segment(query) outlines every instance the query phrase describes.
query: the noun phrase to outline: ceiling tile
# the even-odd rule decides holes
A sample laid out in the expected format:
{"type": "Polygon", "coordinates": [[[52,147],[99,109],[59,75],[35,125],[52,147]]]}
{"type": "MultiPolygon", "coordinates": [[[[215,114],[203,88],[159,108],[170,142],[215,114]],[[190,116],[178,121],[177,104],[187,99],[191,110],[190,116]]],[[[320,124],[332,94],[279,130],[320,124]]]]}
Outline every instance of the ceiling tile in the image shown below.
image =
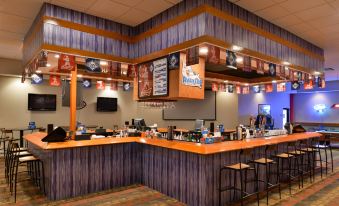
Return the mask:
{"type": "Polygon", "coordinates": [[[22,48],[23,44],[22,41],[18,40],[8,39],[4,38],[0,38],[0,57],[12,59],[22,59],[22,48]]]}
{"type": "Polygon", "coordinates": [[[273,5],[273,6],[257,11],[256,14],[266,19],[274,19],[282,17],[287,16],[290,14],[289,11],[288,11],[282,7],[281,7],[277,5],[273,5]]]}
{"type": "Polygon", "coordinates": [[[67,8],[72,9],[74,10],[83,12],[84,11],[93,5],[96,1],[97,0],[85,0],[87,1],[81,0],[50,0],[50,3],[67,8]]]}
{"type": "Polygon", "coordinates": [[[143,0],[111,0],[111,1],[119,3],[130,7],[134,7],[135,6],[143,0]]]}
{"type": "Polygon", "coordinates": [[[297,33],[298,34],[303,33],[307,31],[313,30],[314,28],[306,23],[301,23],[299,24],[291,25],[285,28],[288,30],[293,33],[297,33]]]}
{"type": "Polygon", "coordinates": [[[165,0],[173,4],[176,4],[181,2],[183,0],[165,0]]]}
{"type": "Polygon", "coordinates": [[[264,9],[271,6],[275,4],[276,3],[270,0],[262,0],[258,1],[250,0],[241,0],[237,2],[234,3],[236,4],[251,11],[255,11],[259,10],[264,9]]]}
{"type": "Polygon", "coordinates": [[[0,29],[0,39],[6,39],[21,40],[21,42],[24,38],[24,34],[22,34],[10,32],[3,30],[0,29]]]}
{"type": "Polygon", "coordinates": [[[315,7],[327,3],[323,0],[288,0],[281,3],[280,4],[280,5],[288,10],[288,11],[293,12],[301,11],[307,9],[315,7]]]}
{"type": "Polygon", "coordinates": [[[173,6],[172,4],[164,0],[156,0],[158,1],[150,0],[143,0],[143,1],[136,5],[135,8],[139,9],[154,15],[158,14],[170,7],[173,6]]]}
{"type": "Polygon", "coordinates": [[[24,0],[26,1],[18,0],[1,0],[0,3],[0,12],[3,12],[8,14],[12,14],[23,17],[27,18],[34,19],[37,14],[39,11],[44,1],[42,0],[24,0]]]}
{"type": "Polygon", "coordinates": [[[116,20],[119,22],[123,22],[126,24],[133,26],[135,26],[139,24],[152,17],[154,15],[152,15],[148,13],[147,12],[132,8],[128,12],[121,16],[116,20]]]}
{"type": "Polygon", "coordinates": [[[336,14],[336,10],[332,7],[327,4],[325,4],[320,6],[319,6],[309,9],[299,12],[298,12],[294,14],[304,21],[315,20],[316,20],[323,17],[327,17],[336,14]]]}
{"type": "Polygon", "coordinates": [[[336,24],[339,24],[339,15],[337,12],[336,14],[324,17],[322,17],[308,21],[306,22],[309,24],[315,27],[319,28],[328,27],[332,25],[334,25],[339,26],[336,24]]]}
{"type": "Polygon", "coordinates": [[[10,32],[13,32],[21,34],[25,34],[28,30],[32,21],[26,18],[21,17],[14,15],[10,15],[2,13],[0,13],[0,29],[3,30],[10,32]]]}
{"type": "Polygon", "coordinates": [[[293,15],[289,15],[284,17],[278,18],[273,20],[272,22],[282,27],[293,26],[291,25],[301,24],[302,22],[299,18],[293,15]]]}
{"type": "Polygon", "coordinates": [[[108,0],[97,0],[94,5],[89,8],[86,12],[87,13],[104,18],[107,18],[112,20],[116,20],[116,18],[126,13],[130,8],[130,7],[108,0]]]}

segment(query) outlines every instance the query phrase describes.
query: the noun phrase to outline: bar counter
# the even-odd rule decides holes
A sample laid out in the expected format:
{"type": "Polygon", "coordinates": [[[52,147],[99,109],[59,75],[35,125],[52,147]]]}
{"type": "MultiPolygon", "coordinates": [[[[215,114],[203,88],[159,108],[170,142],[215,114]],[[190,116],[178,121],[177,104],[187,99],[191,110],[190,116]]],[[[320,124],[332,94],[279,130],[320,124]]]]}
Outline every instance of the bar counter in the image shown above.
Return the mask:
{"type": "MultiPolygon", "coordinates": [[[[232,141],[205,145],[205,144],[133,137],[121,138],[109,138],[79,141],[70,141],[45,144],[41,140],[47,133],[32,133],[24,137],[28,142],[29,150],[43,161],[45,170],[45,182],[47,197],[52,200],[56,200],[68,198],[118,187],[127,186],[133,184],[141,184],[149,187],[189,205],[219,205],[218,195],[219,179],[219,170],[222,166],[236,163],[239,150],[245,148],[254,148],[254,155],[256,156],[263,151],[264,146],[270,144],[283,144],[288,142],[319,137],[320,133],[304,133],[263,138],[249,139],[241,141],[232,141]]],[[[223,192],[222,204],[229,202],[233,194],[229,192],[223,192]]],[[[225,176],[222,180],[223,184],[227,184],[230,180],[225,176]]]]}

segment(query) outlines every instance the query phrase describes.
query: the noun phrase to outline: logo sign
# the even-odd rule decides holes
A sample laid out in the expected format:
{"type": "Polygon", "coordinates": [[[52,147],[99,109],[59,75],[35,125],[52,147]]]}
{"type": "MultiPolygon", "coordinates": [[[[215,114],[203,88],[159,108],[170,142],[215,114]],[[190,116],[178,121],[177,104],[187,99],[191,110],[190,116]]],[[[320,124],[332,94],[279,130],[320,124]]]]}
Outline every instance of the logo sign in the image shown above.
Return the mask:
{"type": "Polygon", "coordinates": [[[118,82],[114,81],[115,82],[111,82],[111,90],[116,91],[118,91],[118,82]]]}
{"type": "Polygon", "coordinates": [[[86,61],[86,69],[91,72],[101,72],[100,64],[100,60],[99,59],[87,58],[86,61]]]}
{"type": "Polygon", "coordinates": [[[127,82],[126,84],[124,81],[123,86],[123,91],[129,91],[130,89],[130,83],[127,82]]]}
{"type": "Polygon", "coordinates": [[[308,80],[308,82],[305,82],[304,85],[304,89],[307,90],[313,89],[313,80],[308,80]]]}
{"type": "Polygon", "coordinates": [[[63,70],[74,71],[75,69],[75,57],[71,55],[65,54],[61,54],[58,60],[58,70],[63,70]]]}
{"type": "Polygon", "coordinates": [[[246,86],[242,88],[242,94],[249,94],[249,90],[250,92],[249,87],[250,86],[246,86]]]}
{"type": "Polygon", "coordinates": [[[286,84],[284,83],[278,83],[277,86],[277,92],[282,92],[286,91],[286,84]]]}
{"type": "Polygon", "coordinates": [[[254,86],[253,87],[253,92],[256,93],[260,93],[260,86],[258,85],[254,86]]]}
{"type": "Polygon", "coordinates": [[[217,92],[218,90],[218,84],[216,83],[212,83],[212,91],[217,92]]]}
{"type": "Polygon", "coordinates": [[[230,51],[227,50],[226,53],[226,66],[229,68],[233,69],[237,69],[236,56],[236,54],[234,52],[230,51]]]}
{"type": "Polygon", "coordinates": [[[83,79],[82,84],[83,87],[86,88],[91,88],[92,84],[91,80],[89,79],[83,79]]]}
{"type": "Polygon", "coordinates": [[[208,48],[208,54],[206,60],[207,63],[218,64],[219,64],[220,60],[220,48],[212,45],[209,45],[208,48]]]}
{"type": "Polygon", "coordinates": [[[257,62],[257,73],[260,74],[264,74],[265,72],[264,73],[265,62],[263,61],[258,59],[257,62]]]}
{"type": "Polygon", "coordinates": [[[196,47],[192,47],[188,49],[187,50],[186,55],[187,53],[186,60],[186,65],[188,66],[196,64],[199,64],[199,46],[194,46],[196,47]]]}
{"type": "Polygon", "coordinates": [[[43,75],[41,74],[32,74],[31,77],[31,84],[42,84],[43,82],[43,75]]]}
{"type": "Polygon", "coordinates": [[[105,82],[103,81],[97,81],[96,84],[96,89],[100,90],[104,90],[105,88],[105,82]]]}
{"type": "Polygon", "coordinates": [[[274,92],[273,91],[273,85],[271,84],[267,84],[266,83],[265,88],[266,93],[274,92]]]}
{"type": "Polygon", "coordinates": [[[219,91],[226,92],[226,85],[224,84],[220,84],[219,87],[219,91]]]}
{"type": "Polygon", "coordinates": [[[50,86],[60,86],[61,84],[60,76],[52,75],[50,75],[49,82],[50,86]]]}
{"type": "Polygon", "coordinates": [[[272,76],[276,76],[276,64],[270,63],[269,66],[269,75],[272,76]]]}
{"type": "Polygon", "coordinates": [[[236,92],[237,94],[241,94],[241,87],[240,86],[236,86],[236,92]]]}
{"type": "Polygon", "coordinates": [[[178,52],[174,53],[173,53],[168,56],[168,67],[170,70],[179,69],[180,59],[180,53],[178,52]]]}
{"type": "Polygon", "coordinates": [[[294,81],[292,82],[291,83],[291,89],[294,90],[299,90],[301,85],[300,86],[300,82],[298,81],[294,81]]]}
{"type": "Polygon", "coordinates": [[[182,77],[183,75],[182,83],[187,86],[197,87],[202,88],[202,81],[199,73],[194,72],[191,66],[186,66],[184,63],[182,70],[182,77]]]}
{"type": "Polygon", "coordinates": [[[228,91],[229,93],[233,93],[234,91],[234,85],[230,84],[228,86],[228,91]]]}

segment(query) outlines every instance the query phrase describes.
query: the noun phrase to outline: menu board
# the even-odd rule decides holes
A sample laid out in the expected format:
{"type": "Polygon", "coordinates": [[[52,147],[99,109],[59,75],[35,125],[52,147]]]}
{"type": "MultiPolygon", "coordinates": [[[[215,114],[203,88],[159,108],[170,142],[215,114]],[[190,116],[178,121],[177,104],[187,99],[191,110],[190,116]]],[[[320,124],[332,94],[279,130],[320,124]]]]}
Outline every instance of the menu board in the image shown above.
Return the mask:
{"type": "Polygon", "coordinates": [[[168,96],[168,70],[167,57],[165,57],[153,61],[141,64],[138,67],[138,97],[141,98],[148,98],[164,96],[168,96]]]}

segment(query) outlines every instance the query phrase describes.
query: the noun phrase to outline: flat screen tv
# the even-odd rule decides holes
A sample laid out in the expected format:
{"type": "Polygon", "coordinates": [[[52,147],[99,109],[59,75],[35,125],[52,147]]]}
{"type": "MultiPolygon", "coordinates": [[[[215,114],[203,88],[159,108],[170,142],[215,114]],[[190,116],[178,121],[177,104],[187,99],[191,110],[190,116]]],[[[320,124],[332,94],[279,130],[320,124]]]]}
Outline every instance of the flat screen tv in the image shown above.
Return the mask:
{"type": "Polygon", "coordinates": [[[28,110],[35,111],[56,111],[56,95],[50,94],[35,94],[29,93],[28,96],[28,110]]]}
{"type": "Polygon", "coordinates": [[[100,97],[97,97],[97,111],[100,112],[112,112],[117,111],[117,98],[100,97]]]}

